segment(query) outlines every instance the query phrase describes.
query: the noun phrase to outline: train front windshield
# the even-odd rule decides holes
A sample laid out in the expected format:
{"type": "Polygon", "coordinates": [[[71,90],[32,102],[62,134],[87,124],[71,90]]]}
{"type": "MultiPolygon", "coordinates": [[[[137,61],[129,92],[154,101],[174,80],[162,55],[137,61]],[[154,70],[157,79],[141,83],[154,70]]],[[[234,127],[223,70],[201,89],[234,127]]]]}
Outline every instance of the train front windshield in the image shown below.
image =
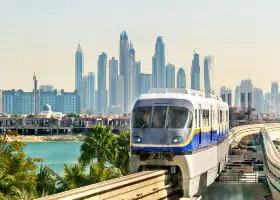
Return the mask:
{"type": "Polygon", "coordinates": [[[152,127],[153,128],[169,128],[182,129],[186,127],[191,128],[192,119],[192,115],[191,113],[187,108],[174,106],[148,106],[144,107],[138,107],[134,108],[132,116],[132,128],[142,128],[140,129],[152,127]]]}

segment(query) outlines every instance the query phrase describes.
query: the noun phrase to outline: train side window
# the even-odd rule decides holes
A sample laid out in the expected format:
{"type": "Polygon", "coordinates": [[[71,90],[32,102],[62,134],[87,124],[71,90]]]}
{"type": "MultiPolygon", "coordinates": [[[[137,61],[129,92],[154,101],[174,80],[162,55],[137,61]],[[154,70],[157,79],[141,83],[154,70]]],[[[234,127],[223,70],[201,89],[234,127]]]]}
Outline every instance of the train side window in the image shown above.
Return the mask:
{"type": "Polygon", "coordinates": [[[189,121],[187,127],[188,128],[192,128],[193,126],[193,115],[190,111],[189,113],[189,121]]]}
{"type": "Polygon", "coordinates": [[[209,121],[210,117],[209,110],[206,110],[206,126],[209,126],[209,121]]]}
{"type": "Polygon", "coordinates": [[[212,126],[216,125],[215,124],[215,112],[212,108],[212,126]]]}
{"type": "Polygon", "coordinates": [[[226,111],[226,122],[230,121],[228,119],[229,115],[228,117],[228,111],[226,111]]]}
{"type": "Polygon", "coordinates": [[[220,117],[219,122],[222,123],[223,121],[223,114],[221,109],[219,112],[220,117]]]}
{"type": "Polygon", "coordinates": [[[217,122],[219,125],[220,121],[220,112],[221,111],[217,110],[217,122]]]}
{"type": "Polygon", "coordinates": [[[199,109],[198,117],[199,123],[199,128],[201,128],[201,109],[199,109]]]}
{"type": "Polygon", "coordinates": [[[211,108],[210,113],[210,118],[209,116],[210,121],[209,125],[212,126],[213,126],[213,110],[211,108]]]}
{"type": "Polygon", "coordinates": [[[209,110],[205,109],[203,111],[203,125],[205,126],[209,126],[209,110]]]}
{"type": "Polygon", "coordinates": [[[205,110],[203,108],[202,113],[202,122],[204,128],[205,126],[205,110]]]}
{"type": "Polygon", "coordinates": [[[198,122],[197,117],[197,112],[198,112],[196,108],[195,110],[195,127],[199,127],[198,126],[197,120],[198,122]]]}

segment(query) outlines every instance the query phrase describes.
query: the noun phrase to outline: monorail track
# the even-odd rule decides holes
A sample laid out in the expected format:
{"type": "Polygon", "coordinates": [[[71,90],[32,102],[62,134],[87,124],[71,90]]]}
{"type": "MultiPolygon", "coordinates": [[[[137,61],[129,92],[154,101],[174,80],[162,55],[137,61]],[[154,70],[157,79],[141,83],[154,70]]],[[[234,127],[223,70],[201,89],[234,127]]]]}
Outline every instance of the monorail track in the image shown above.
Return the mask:
{"type": "Polygon", "coordinates": [[[49,196],[41,198],[37,200],[136,200],[140,199],[143,200],[154,199],[152,200],[161,199],[179,199],[178,193],[179,189],[178,186],[173,186],[170,181],[170,177],[167,171],[160,170],[162,171],[145,171],[115,179],[96,184],[83,187],[72,190],[49,196]]]}
{"type": "MultiPolygon", "coordinates": [[[[176,200],[180,199],[179,186],[177,185],[172,185],[170,175],[167,171],[161,170],[156,171],[144,171],[130,175],[115,179],[96,184],[90,185],[49,196],[43,197],[37,200],[106,200],[136,200],[140,199],[147,200],[176,200]]],[[[265,125],[262,124],[258,125],[254,125],[235,128],[232,131],[230,135],[230,144],[237,139],[237,137],[241,136],[240,140],[244,136],[259,132],[262,127],[266,126],[266,131],[269,132],[273,131],[280,130],[280,126],[277,124],[269,124],[265,125]]],[[[200,197],[190,198],[189,199],[197,200],[201,198],[200,197]]]]}

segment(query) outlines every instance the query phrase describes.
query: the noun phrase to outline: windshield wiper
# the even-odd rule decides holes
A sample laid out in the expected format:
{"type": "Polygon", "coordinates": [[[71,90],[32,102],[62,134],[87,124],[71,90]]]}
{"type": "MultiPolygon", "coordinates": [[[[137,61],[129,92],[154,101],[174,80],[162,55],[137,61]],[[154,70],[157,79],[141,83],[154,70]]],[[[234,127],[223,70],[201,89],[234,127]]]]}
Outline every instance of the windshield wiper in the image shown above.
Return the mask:
{"type": "Polygon", "coordinates": [[[146,123],[144,123],[140,129],[142,133],[143,128],[145,127],[146,123]]]}

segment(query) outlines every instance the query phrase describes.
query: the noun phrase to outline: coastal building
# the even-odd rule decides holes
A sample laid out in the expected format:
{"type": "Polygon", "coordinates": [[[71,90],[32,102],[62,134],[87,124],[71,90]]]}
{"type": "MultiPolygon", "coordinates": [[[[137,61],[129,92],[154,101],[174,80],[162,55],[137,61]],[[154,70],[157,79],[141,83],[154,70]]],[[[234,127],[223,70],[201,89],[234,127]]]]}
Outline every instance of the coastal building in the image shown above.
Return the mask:
{"type": "Polygon", "coordinates": [[[50,105],[49,104],[45,104],[47,105],[44,105],[42,110],[39,114],[40,117],[47,118],[61,119],[63,116],[64,115],[60,112],[53,112],[50,105]]]}

